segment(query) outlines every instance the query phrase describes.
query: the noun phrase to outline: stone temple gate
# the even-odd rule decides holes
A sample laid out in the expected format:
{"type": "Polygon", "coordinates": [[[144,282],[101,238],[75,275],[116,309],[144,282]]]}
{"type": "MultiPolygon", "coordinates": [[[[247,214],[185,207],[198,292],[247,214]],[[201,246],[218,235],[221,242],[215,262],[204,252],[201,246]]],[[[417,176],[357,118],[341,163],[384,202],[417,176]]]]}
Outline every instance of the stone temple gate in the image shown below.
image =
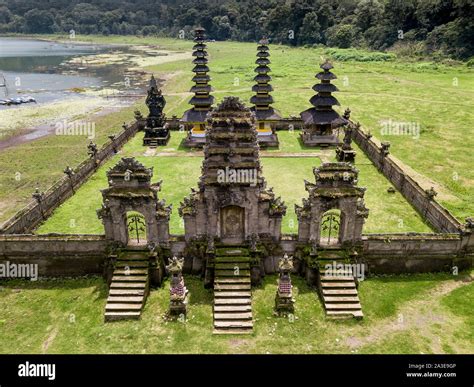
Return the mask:
{"type": "Polygon", "coordinates": [[[358,170],[348,163],[324,163],[321,167],[312,169],[317,183],[313,184],[305,180],[305,187],[309,194],[309,199],[303,199],[303,206],[295,205],[299,223],[298,240],[304,242],[309,242],[315,247],[320,247],[331,238],[331,230],[335,238],[329,243],[338,246],[355,244],[361,240],[363,224],[368,215],[368,210],[365,206],[363,198],[365,192],[365,188],[357,186],[358,170]],[[321,237],[329,227],[329,235],[328,239],[321,237]]]}
{"type": "Polygon", "coordinates": [[[106,239],[124,247],[130,244],[129,227],[127,220],[127,212],[137,212],[143,216],[143,221],[146,232],[146,238],[145,243],[158,245],[167,244],[169,240],[169,219],[171,207],[166,205],[164,200],[158,200],[157,194],[160,190],[161,182],[152,184],[153,168],[147,168],[133,158],[122,158],[120,162],[107,172],[109,188],[102,190],[103,202],[102,208],[96,212],[104,225],[106,239]]]}

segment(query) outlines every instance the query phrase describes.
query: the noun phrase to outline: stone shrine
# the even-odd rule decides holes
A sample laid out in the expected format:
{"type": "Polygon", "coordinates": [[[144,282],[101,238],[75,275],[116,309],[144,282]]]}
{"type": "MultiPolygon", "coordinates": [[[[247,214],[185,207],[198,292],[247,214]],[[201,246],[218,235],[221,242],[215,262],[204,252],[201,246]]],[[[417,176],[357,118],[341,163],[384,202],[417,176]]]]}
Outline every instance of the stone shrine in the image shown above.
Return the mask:
{"type": "Polygon", "coordinates": [[[339,105],[338,100],[331,93],[339,90],[335,85],[331,84],[331,80],[337,79],[337,76],[330,71],[334,67],[328,60],[320,66],[323,71],[316,74],[316,78],[322,82],[313,86],[313,90],[317,92],[310,100],[313,107],[300,113],[303,124],[303,130],[301,134],[301,138],[305,146],[320,146],[339,145],[339,140],[337,134],[336,129],[346,124],[347,121],[338,114],[331,106],[339,105]]]}
{"type": "Polygon", "coordinates": [[[146,124],[144,129],[145,135],[144,133],[143,146],[152,146],[165,145],[168,143],[170,136],[170,132],[167,126],[165,114],[163,112],[166,102],[157,84],[156,80],[152,74],[149,84],[146,101],[145,102],[149,110],[149,114],[146,120],[146,124]]]}

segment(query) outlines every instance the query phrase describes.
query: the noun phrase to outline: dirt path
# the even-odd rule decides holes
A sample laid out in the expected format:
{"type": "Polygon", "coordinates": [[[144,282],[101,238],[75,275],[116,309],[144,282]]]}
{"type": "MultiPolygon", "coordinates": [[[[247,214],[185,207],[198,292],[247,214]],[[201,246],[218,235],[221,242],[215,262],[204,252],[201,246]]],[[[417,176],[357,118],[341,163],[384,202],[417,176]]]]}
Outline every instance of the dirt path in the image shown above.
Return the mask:
{"type": "Polygon", "coordinates": [[[428,291],[415,300],[407,302],[398,310],[396,316],[378,321],[373,325],[367,328],[371,334],[364,336],[350,336],[345,339],[345,344],[353,351],[365,346],[385,339],[388,337],[401,332],[407,332],[411,330],[416,329],[420,331],[422,336],[429,339],[432,352],[437,354],[444,353],[440,339],[437,334],[433,330],[433,325],[440,325],[442,330],[448,332],[454,332],[453,327],[460,328],[463,324],[463,319],[452,314],[447,314],[446,310],[440,311],[444,308],[440,303],[443,297],[449,294],[454,290],[467,285],[472,282],[473,278],[468,276],[463,276],[456,280],[450,281],[444,281],[436,287],[428,291]]]}
{"type": "Polygon", "coordinates": [[[50,346],[56,337],[58,333],[58,328],[56,327],[54,327],[50,332],[46,340],[43,342],[42,347],[42,352],[43,354],[47,353],[48,350],[50,346]]]}

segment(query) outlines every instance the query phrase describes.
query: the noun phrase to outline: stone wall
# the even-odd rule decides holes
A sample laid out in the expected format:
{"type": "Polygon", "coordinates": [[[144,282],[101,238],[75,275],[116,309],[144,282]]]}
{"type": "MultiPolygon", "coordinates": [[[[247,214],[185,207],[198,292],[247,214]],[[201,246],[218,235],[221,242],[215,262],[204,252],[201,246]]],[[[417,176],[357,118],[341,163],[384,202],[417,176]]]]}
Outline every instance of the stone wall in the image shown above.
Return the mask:
{"type": "MultiPolygon", "coordinates": [[[[361,244],[360,261],[366,264],[369,273],[376,274],[396,274],[422,272],[428,272],[451,271],[455,266],[460,270],[474,267],[474,242],[471,234],[456,234],[409,233],[405,234],[375,234],[363,235],[361,244]]],[[[289,255],[293,255],[299,243],[296,235],[284,234],[280,245],[283,252],[289,255]]],[[[265,273],[274,273],[278,271],[278,257],[269,257],[264,261],[265,273]]]]}
{"type": "MultiPolygon", "coordinates": [[[[367,274],[400,274],[404,273],[450,271],[455,267],[461,270],[474,267],[474,244],[469,242],[470,235],[448,234],[374,234],[362,236],[360,252],[360,262],[367,264],[367,274]]],[[[0,264],[6,262],[22,264],[39,264],[39,276],[44,277],[79,276],[90,274],[101,275],[103,271],[103,263],[108,254],[107,243],[104,235],[0,235],[0,264]]],[[[182,235],[170,237],[170,254],[180,257],[185,256],[185,273],[199,274],[203,265],[199,257],[185,254],[186,244],[182,235]]],[[[297,234],[283,235],[280,245],[282,253],[293,255],[298,244],[297,234]]],[[[264,262],[265,274],[277,273],[279,256],[268,256],[264,262]]],[[[297,261],[295,267],[298,271],[300,266],[297,261]]]]}
{"type": "Polygon", "coordinates": [[[403,273],[426,272],[452,271],[453,267],[457,267],[458,271],[473,267],[474,255],[474,246],[465,246],[464,237],[458,234],[374,234],[364,236],[362,241],[363,247],[361,254],[361,261],[367,265],[369,274],[398,274],[403,273]]]}
{"type": "Polygon", "coordinates": [[[107,255],[107,244],[104,235],[0,235],[0,264],[7,262],[19,264],[38,264],[38,276],[43,277],[80,276],[90,274],[102,274],[103,267],[103,263],[107,255]]]}
{"type": "Polygon", "coordinates": [[[131,138],[135,135],[138,129],[138,124],[135,123],[126,127],[121,133],[116,136],[114,140],[108,140],[98,152],[95,159],[89,158],[85,160],[74,169],[74,173],[71,177],[65,176],[58,181],[46,191],[44,196],[41,201],[41,205],[34,199],[14,216],[5,222],[0,229],[0,234],[21,234],[30,232],[49,216],[56,208],[67,200],[97,169],[101,165],[112,156],[131,138]]]}
{"type": "Polygon", "coordinates": [[[456,233],[460,231],[461,225],[459,221],[447,210],[428,195],[413,178],[407,175],[399,164],[398,160],[390,155],[385,155],[381,148],[371,137],[366,134],[359,128],[353,129],[353,139],[377,168],[396,188],[405,198],[437,232],[448,233],[456,233]]]}
{"type": "MultiPolygon", "coordinates": [[[[281,119],[275,123],[275,130],[289,130],[291,127],[295,130],[302,129],[303,125],[301,118],[295,116],[286,117],[281,119]]],[[[173,117],[165,119],[169,129],[175,131],[184,130],[184,126],[180,123],[180,119],[175,116],[171,116],[173,117]]]]}

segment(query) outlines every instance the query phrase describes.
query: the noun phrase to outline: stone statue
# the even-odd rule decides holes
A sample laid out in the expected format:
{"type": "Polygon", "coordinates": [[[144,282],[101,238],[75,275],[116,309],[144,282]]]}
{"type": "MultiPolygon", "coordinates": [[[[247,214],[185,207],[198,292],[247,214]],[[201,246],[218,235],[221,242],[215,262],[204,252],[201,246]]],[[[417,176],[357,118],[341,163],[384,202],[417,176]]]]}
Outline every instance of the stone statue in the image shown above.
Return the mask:
{"type": "Polygon", "coordinates": [[[279,261],[279,270],[280,272],[278,282],[278,286],[275,299],[275,312],[279,315],[286,315],[294,312],[294,301],[292,292],[291,273],[293,269],[293,257],[289,257],[286,253],[279,261]]]}
{"type": "Polygon", "coordinates": [[[184,279],[182,275],[182,271],[184,262],[184,258],[178,259],[176,256],[170,259],[170,263],[166,267],[166,268],[170,276],[170,297],[169,316],[186,316],[186,299],[188,291],[185,286],[184,279]]]}
{"type": "Polygon", "coordinates": [[[96,144],[91,141],[90,142],[87,147],[88,149],[88,155],[92,158],[94,158],[98,152],[98,148],[96,144]]]}

